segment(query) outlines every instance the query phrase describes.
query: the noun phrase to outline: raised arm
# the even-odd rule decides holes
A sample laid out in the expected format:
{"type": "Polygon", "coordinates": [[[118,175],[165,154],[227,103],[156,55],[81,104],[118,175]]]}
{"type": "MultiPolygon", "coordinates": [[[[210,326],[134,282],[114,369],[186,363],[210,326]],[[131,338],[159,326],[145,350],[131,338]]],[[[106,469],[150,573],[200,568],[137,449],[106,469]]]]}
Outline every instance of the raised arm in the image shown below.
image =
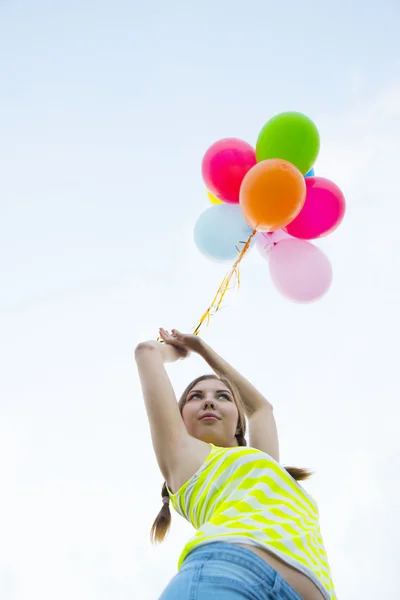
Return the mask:
{"type": "Polygon", "coordinates": [[[203,358],[217,375],[224,376],[235,385],[239,392],[245,408],[246,417],[249,417],[257,410],[268,408],[272,410],[272,404],[242,375],[198,336],[191,334],[184,334],[174,329],[170,335],[162,329],[162,336],[167,345],[173,345],[177,348],[184,349],[195,352],[203,358]]]}
{"type": "Polygon", "coordinates": [[[166,481],[181,453],[181,448],[188,435],[187,431],[182,419],[174,391],[164,365],[166,363],[173,362],[188,355],[188,351],[154,341],[148,341],[138,345],[135,351],[135,357],[138,369],[146,410],[150,427],[153,446],[159,467],[166,481]]]}
{"type": "Polygon", "coordinates": [[[245,408],[246,417],[249,417],[258,410],[267,408],[272,409],[272,405],[251,383],[232,366],[213,349],[202,340],[201,341],[200,348],[198,353],[208,364],[217,375],[219,374],[225,377],[235,385],[239,392],[245,408]]]}
{"type": "Polygon", "coordinates": [[[202,356],[218,376],[223,376],[235,385],[240,394],[249,426],[249,435],[251,447],[260,449],[279,461],[279,445],[278,434],[272,404],[242,375],[198,336],[190,334],[183,334],[176,330],[172,330],[172,334],[164,332],[162,336],[167,345],[174,345],[178,348],[191,350],[202,356]]]}

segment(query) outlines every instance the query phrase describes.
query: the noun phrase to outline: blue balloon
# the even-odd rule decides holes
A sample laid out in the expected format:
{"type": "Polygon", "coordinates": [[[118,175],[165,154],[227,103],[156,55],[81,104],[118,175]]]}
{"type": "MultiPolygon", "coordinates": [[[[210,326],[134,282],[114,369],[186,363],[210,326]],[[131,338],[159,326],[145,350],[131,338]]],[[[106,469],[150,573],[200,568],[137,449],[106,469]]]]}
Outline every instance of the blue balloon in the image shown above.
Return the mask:
{"type": "Polygon", "coordinates": [[[315,176],[315,173],[314,168],[311,168],[304,176],[305,178],[315,176]]]}
{"type": "Polygon", "coordinates": [[[196,223],[194,230],[194,241],[200,252],[208,258],[218,261],[231,261],[238,256],[237,248],[242,249],[244,245],[240,242],[246,242],[251,234],[252,230],[245,220],[241,208],[239,204],[229,204],[225,203],[211,206],[201,214],[196,223]]]}

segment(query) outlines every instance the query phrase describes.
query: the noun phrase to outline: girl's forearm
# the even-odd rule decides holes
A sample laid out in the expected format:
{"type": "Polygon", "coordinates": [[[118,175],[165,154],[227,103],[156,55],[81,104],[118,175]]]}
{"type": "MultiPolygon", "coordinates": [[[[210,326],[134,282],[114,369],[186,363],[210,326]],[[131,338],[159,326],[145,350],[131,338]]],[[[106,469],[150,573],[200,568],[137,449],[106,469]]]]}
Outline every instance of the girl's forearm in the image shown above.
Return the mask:
{"type": "Polygon", "coordinates": [[[247,418],[257,410],[266,407],[273,408],[271,403],[244,377],[224,359],[219,355],[209,346],[203,340],[198,354],[204,359],[217,375],[223,376],[235,385],[239,392],[245,409],[247,418]]]}
{"type": "Polygon", "coordinates": [[[160,358],[163,364],[171,363],[176,361],[179,357],[177,350],[174,346],[157,342],[152,340],[150,340],[139,344],[136,349],[136,353],[140,353],[140,350],[145,349],[153,349],[160,358]]]}

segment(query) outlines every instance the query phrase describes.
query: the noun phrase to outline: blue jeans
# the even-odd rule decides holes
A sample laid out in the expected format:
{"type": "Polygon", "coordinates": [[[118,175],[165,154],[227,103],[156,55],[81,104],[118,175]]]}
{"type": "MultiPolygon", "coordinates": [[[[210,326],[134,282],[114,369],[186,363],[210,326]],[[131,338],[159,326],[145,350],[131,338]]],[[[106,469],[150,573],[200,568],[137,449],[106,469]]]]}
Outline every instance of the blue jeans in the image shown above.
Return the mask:
{"type": "Polygon", "coordinates": [[[282,576],[257,555],[248,549],[236,545],[232,543],[218,542],[213,542],[195,549],[187,556],[182,565],[180,570],[171,581],[158,600],[302,600],[295,590],[284,580],[282,576]]]}

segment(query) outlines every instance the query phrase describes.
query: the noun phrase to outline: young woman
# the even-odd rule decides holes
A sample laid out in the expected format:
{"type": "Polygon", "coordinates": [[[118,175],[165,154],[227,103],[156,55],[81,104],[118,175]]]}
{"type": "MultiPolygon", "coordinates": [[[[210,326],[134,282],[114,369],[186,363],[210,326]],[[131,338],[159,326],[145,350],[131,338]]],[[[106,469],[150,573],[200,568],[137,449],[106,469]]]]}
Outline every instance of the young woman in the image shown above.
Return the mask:
{"type": "Polygon", "coordinates": [[[159,329],[163,343],[152,341],[139,344],[135,352],[156,458],[165,482],[162,489],[162,508],[153,525],[151,532],[152,541],[162,542],[169,528],[171,519],[169,504],[195,527],[197,533],[186,545],[179,559],[178,572],[162,594],[160,600],[244,600],[301,600],[335,600],[336,596],[320,531],[317,506],[314,500],[297,482],[311,476],[308,470],[280,466],[278,437],[272,405],[241,375],[197,336],[159,329]],[[188,386],[178,404],[164,365],[186,357],[194,351],[204,358],[215,374],[199,377],[188,386]],[[247,416],[250,446],[245,439],[247,416]]]}

